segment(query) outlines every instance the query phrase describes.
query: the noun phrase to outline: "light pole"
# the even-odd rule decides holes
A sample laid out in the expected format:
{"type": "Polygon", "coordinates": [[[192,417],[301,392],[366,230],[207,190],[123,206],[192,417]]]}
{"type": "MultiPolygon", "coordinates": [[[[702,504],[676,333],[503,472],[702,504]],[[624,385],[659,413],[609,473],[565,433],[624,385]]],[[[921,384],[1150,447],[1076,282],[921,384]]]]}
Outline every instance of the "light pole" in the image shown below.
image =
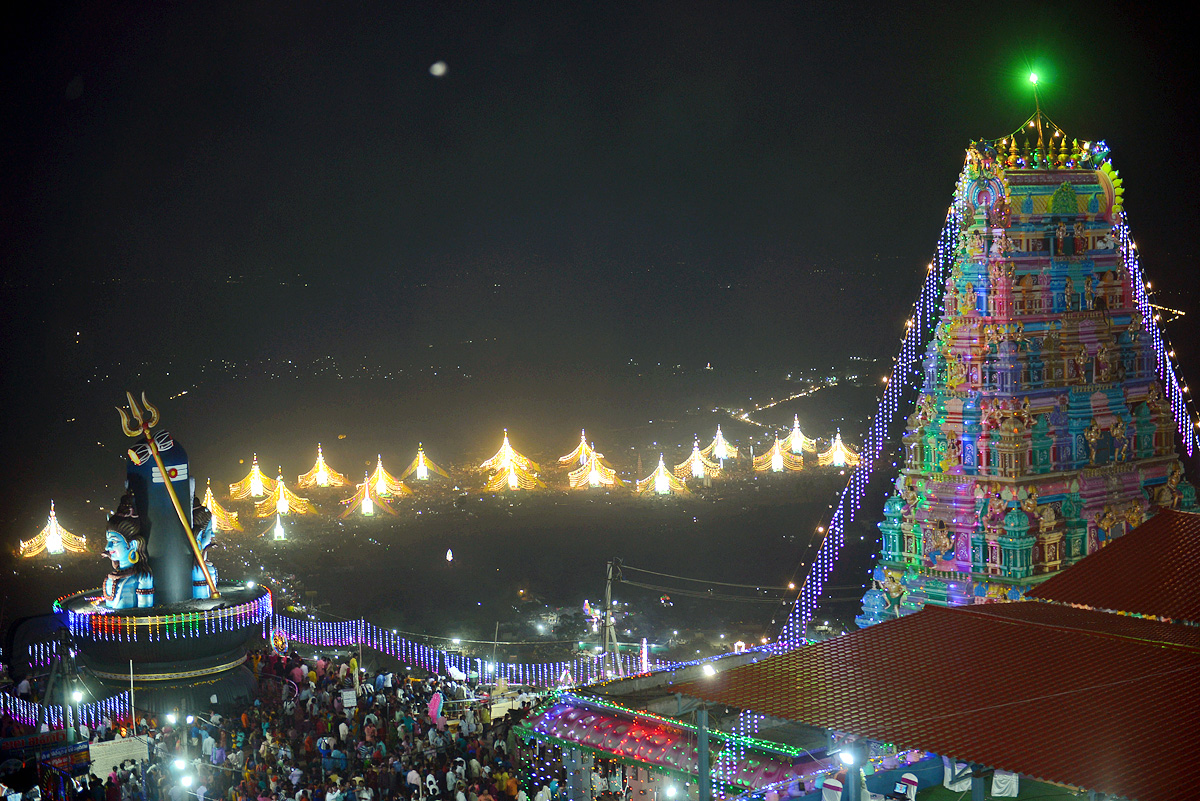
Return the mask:
{"type": "Polygon", "coordinates": [[[81,731],[80,708],[83,698],[82,690],[76,689],[71,693],[71,697],[74,707],[74,731],[76,743],[82,739],[81,731]]]}
{"type": "Polygon", "coordinates": [[[852,741],[848,740],[842,743],[839,755],[840,760],[846,767],[846,780],[843,790],[846,801],[861,801],[861,766],[865,759],[866,751],[861,742],[856,740],[852,741]]]}

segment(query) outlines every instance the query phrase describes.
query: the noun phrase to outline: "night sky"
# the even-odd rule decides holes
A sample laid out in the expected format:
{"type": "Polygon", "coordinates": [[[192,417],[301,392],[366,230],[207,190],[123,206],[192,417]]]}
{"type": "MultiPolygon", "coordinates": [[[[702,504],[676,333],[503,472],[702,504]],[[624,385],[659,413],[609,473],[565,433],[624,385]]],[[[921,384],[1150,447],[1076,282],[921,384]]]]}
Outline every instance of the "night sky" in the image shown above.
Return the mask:
{"type": "MultiPolygon", "coordinates": [[[[1007,135],[1033,111],[1029,68],[1042,74],[1042,106],[1070,137],[1107,140],[1126,185],[1126,210],[1160,303],[1194,312],[1169,328],[1186,372],[1200,370],[1194,343],[1200,311],[1193,279],[1199,228],[1195,43],[1185,19],[1093,4],[956,4],[946,13],[835,3],[155,3],[28,4],[3,24],[3,133],[0,168],[6,462],[2,480],[8,540],[45,515],[45,491],[25,488],[78,459],[97,438],[121,445],[112,407],[126,388],[167,396],[194,381],[203,363],[327,358],[400,370],[422,351],[494,339],[470,367],[490,387],[478,404],[539,395],[548,404],[568,403],[581,385],[600,392],[609,373],[631,360],[780,369],[842,362],[853,353],[889,360],[933,249],[969,140],[1007,135]]],[[[262,407],[289,403],[302,418],[308,389],[246,399],[209,382],[201,415],[243,447],[262,407]]],[[[374,414],[367,396],[344,403],[348,418],[374,414]]],[[[326,409],[336,388],[313,389],[312,407],[326,409]]]]}

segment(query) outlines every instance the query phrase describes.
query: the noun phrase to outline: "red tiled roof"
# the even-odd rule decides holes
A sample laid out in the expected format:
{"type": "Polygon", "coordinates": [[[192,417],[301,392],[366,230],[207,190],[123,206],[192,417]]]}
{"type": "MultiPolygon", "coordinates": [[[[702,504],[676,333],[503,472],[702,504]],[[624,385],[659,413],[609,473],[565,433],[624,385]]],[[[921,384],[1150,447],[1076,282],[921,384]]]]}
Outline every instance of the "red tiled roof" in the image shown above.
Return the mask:
{"type": "Polygon", "coordinates": [[[950,609],[931,606],[915,614],[674,687],[677,692],[725,705],[929,751],[1046,780],[1149,801],[1178,798],[1182,788],[1200,788],[1200,739],[1194,730],[1200,717],[1200,649],[1185,627],[1048,604],[1024,603],[950,609]]]}
{"type": "Polygon", "coordinates": [[[1200,623],[1200,595],[1196,583],[1200,570],[1200,514],[1163,510],[1138,527],[1066,570],[1050,578],[1029,592],[1030,597],[1109,610],[1129,612],[1200,623]]]}

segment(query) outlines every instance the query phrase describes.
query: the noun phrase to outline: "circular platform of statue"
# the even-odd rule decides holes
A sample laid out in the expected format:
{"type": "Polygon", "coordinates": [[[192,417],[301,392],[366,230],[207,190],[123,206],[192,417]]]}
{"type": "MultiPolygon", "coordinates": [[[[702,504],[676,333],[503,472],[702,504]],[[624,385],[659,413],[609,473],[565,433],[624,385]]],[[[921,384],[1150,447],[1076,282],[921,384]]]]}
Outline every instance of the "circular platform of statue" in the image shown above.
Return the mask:
{"type": "Polygon", "coordinates": [[[94,673],[102,678],[129,677],[131,659],[135,675],[140,681],[174,681],[195,679],[231,670],[244,662],[246,642],[263,634],[263,624],[271,619],[272,599],[269,590],[263,586],[218,585],[219,597],[189,600],[174,604],[143,608],[112,610],[96,603],[98,590],[85,591],[59,599],[55,605],[80,650],[82,659],[94,673]]]}

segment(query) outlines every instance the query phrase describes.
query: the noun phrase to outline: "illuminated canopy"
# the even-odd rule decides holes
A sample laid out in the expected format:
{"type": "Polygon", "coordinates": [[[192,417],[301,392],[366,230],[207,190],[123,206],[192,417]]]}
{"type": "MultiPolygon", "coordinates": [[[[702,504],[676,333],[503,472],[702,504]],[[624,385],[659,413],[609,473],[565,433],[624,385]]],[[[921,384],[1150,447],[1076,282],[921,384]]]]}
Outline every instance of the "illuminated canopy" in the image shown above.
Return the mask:
{"type": "Polygon", "coordinates": [[[585,463],[568,474],[570,489],[583,489],[603,487],[623,487],[624,485],[613,469],[604,464],[601,455],[592,450],[585,463]]]}
{"type": "Polygon", "coordinates": [[[375,495],[385,498],[395,496],[401,497],[413,494],[412,490],[401,481],[395,478],[383,468],[381,455],[377,455],[377,467],[367,480],[370,484],[375,495]]]}
{"type": "Polygon", "coordinates": [[[318,442],[317,458],[313,467],[309,472],[298,477],[298,486],[305,489],[316,487],[339,487],[346,486],[350,483],[346,477],[330,468],[326,463],[324,459],[321,445],[318,442]]]}
{"type": "Polygon", "coordinates": [[[449,478],[449,474],[430,460],[424,453],[422,445],[419,443],[417,454],[413,461],[399,476],[399,480],[402,481],[413,475],[417,480],[424,481],[428,480],[431,473],[449,478]]]}
{"type": "Polygon", "coordinates": [[[689,491],[683,482],[679,481],[665,466],[661,453],[657,468],[647,477],[636,482],[636,493],[640,495],[648,493],[663,495],[671,494],[690,495],[689,491]]]}
{"type": "MultiPolygon", "coordinates": [[[[588,444],[585,431],[581,429],[581,438],[579,443],[572,452],[564,456],[560,457],[558,461],[562,465],[576,465],[581,466],[586,465],[589,459],[595,452],[594,448],[588,444]]],[[[599,458],[604,458],[601,453],[599,458]]]]}
{"type": "Polygon", "coordinates": [[[704,449],[699,452],[709,459],[719,461],[727,459],[735,459],[739,458],[738,449],[727,442],[723,435],[720,425],[718,425],[714,440],[704,449]]]}
{"type": "Polygon", "coordinates": [[[720,465],[706,458],[696,442],[692,452],[686,460],[675,467],[674,472],[677,477],[683,479],[709,477],[717,475],[721,469],[720,465]]]}
{"type": "MultiPolygon", "coordinates": [[[[355,495],[341,502],[348,507],[340,514],[339,518],[346,519],[357,511],[363,516],[374,516],[379,509],[393,516],[399,515],[397,511],[391,508],[384,498],[375,491],[376,482],[370,476],[364,476],[364,482],[356,485],[355,495]]],[[[404,485],[400,484],[407,492],[412,493],[404,485]]],[[[382,469],[381,463],[376,472],[382,469]]]]}
{"type": "Polygon", "coordinates": [[[818,454],[818,462],[819,466],[852,467],[858,466],[860,459],[859,455],[843,444],[839,430],[836,435],[828,450],[818,454]]]}
{"type": "Polygon", "coordinates": [[[506,429],[505,428],[502,445],[495,455],[481,464],[479,469],[486,472],[499,471],[511,466],[527,473],[535,474],[540,472],[540,466],[513,449],[510,445],[506,429]]]}
{"type": "Polygon", "coordinates": [[[295,514],[299,515],[308,514],[316,514],[316,509],[308,499],[297,496],[287,489],[280,470],[274,489],[264,500],[257,503],[255,508],[258,518],[266,518],[274,514],[280,515],[295,514]]]}
{"type": "Polygon", "coordinates": [[[35,537],[28,541],[21,541],[19,547],[19,552],[22,557],[32,557],[44,551],[57,556],[67,551],[74,553],[81,553],[86,552],[86,537],[79,537],[69,532],[60,526],[57,520],[53,500],[51,506],[47,524],[35,537]]]}
{"type": "Polygon", "coordinates": [[[777,435],[773,447],[766,452],[753,458],[753,469],[757,472],[772,472],[799,471],[803,469],[803,462],[802,457],[791,452],[786,449],[777,435]]]}
{"type": "Polygon", "coordinates": [[[206,493],[202,502],[211,512],[214,531],[239,531],[243,530],[238,518],[238,513],[226,510],[217,503],[213,494],[210,483],[206,486],[206,493]]]}
{"type": "Polygon", "coordinates": [[[511,464],[494,473],[485,484],[485,490],[490,491],[545,489],[546,485],[536,474],[524,470],[515,464],[511,464]]]}
{"type": "Polygon", "coordinates": [[[230,499],[235,500],[242,500],[248,498],[259,498],[275,490],[275,482],[264,475],[259,468],[256,454],[253,455],[251,471],[245,478],[238,482],[230,485],[230,499]]]}
{"type": "Polygon", "coordinates": [[[797,455],[803,452],[816,453],[816,441],[805,436],[801,431],[798,419],[798,415],[795,415],[793,429],[783,442],[784,447],[792,453],[797,455]]]}

